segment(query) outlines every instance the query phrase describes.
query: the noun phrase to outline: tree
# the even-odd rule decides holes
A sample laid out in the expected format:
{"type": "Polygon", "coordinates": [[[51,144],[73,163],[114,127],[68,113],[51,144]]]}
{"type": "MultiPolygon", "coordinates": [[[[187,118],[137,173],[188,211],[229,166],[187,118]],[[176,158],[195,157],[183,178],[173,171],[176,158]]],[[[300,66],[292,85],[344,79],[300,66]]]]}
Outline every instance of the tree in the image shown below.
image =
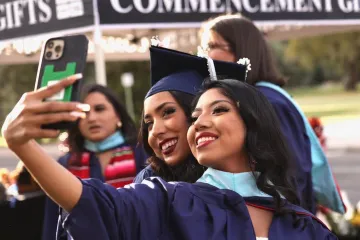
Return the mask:
{"type": "Polygon", "coordinates": [[[332,35],[322,36],[304,39],[291,40],[286,51],[286,56],[300,61],[305,67],[313,69],[314,65],[321,64],[325,70],[335,70],[345,75],[348,77],[345,83],[345,90],[350,91],[355,91],[357,83],[360,78],[360,71],[358,70],[360,66],[360,32],[350,32],[346,33],[341,33],[332,35]]]}
{"type": "Polygon", "coordinates": [[[298,63],[296,59],[287,59],[284,57],[285,53],[285,51],[287,48],[288,43],[285,41],[281,41],[283,42],[271,42],[271,48],[280,73],[286,78],[288,79],[286,86],[286,87],[290,87],[299,86],[307,84],[309,76],[309,70],[308,70],[303,66],[298,63]]]}

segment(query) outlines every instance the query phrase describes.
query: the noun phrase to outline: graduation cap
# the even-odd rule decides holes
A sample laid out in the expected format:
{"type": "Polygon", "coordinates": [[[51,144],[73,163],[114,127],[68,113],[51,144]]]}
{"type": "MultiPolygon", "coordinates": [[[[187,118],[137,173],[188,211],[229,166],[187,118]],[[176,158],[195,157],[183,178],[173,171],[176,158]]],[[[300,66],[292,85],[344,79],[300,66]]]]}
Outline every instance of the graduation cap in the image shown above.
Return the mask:
{"type": "Polygon", "coordinates": [[[215,81],[216,75],[241,81],[245,81],[248,68],[247,63],[240,62],[236,63],[212,60],[205,57],[201,57],[161,47],[152,46],[150,49],[151,73],[151,88],[145,98],[160,92],[167,91],[179,91],[194,95],[198,92],[204,79],[209,78],[215,81]]]}

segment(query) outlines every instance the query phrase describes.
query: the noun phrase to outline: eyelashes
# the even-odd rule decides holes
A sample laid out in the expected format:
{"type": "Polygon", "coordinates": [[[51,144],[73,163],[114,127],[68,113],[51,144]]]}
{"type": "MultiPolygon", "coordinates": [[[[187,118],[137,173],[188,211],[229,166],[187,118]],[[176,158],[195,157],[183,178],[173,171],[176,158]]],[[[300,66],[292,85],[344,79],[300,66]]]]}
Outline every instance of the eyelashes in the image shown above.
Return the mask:
{"type": "Polygon", "coordinates": [[[165,109],[163,113],[163,117],[164,117],[171,114],[176,112],[176,109],[174,108],[168,108],[166,109],[165,109]]]}
{"type": "MultiPolygon", "coordinates": [[[[216,116],[221,114],[224,113],[228,112],[231,110],[228,107],[220,106],[214,108],[211,114],[216,116]]],[[[190,117],[190,123],[193,124],[198,118],[198,116],[194,116],[194,115],[190,117]]]]}
{"type": "MultiPolygon", "coordinates": [[[[166,119],[168,117],[174,113],[176,112],[176,108],[172,107],[168,107],[170,108],[165,108],[162,113],[161,116],[166,119]]],[[[154,121],[147,121],[149,122],[144,122],[144,127],[149,130],[151,130],[151,129],[153,122],[154,121]]]]}
{"type": "Polygon", "coordinates": [[[218,114],[228,112],[230,111],[230,109],[226,107],[220,106],[218,107],[217,107],[213,110],[213,114],[218,114]]]}
{"type": "Polygon", "coordinates": [[[94,110],[96,111],[94,112],[100,112],[105,110],[105,107],[103,106],[95,106],[94,110]]]}
{"type": "Polygon", "coordinates": [[[190,119],[190,123],[193,124],[198,118],[199,117],[195,117],[191,116],[190,119]]]}

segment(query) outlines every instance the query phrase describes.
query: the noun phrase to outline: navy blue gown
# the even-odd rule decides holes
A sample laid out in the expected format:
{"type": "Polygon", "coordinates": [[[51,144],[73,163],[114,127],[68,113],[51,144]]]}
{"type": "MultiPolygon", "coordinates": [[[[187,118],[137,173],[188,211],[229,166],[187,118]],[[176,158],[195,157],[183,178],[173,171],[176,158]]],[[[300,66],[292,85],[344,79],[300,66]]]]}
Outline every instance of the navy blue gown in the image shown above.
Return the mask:
{"type": "Polygon", "coordinates": [[[296,183],[302,207],[314,214],[316,213],[316,202],[314,194],[311,174],[312,166],[310,141],[307,135],[304,123],[302,118],[293,104],[280,93],[270,88],[261,86],[256,87],[265,95],[272,105],[276,112],[279,120],[281,129],[287,143],[291,151],[294,161],[291,162],[296,170],[296,183]]]}
{"type": "MultiPolygon", "coordinates": [[[[176,183],[172,182],[168,183],[160,178],[154,177],[143,181],[143,184],[132,184],[122,188],[116,189],[95,179],[82,180],[83,188],[81,198],[70,214],[62,212],[62,225],[74,239],[125,239],[133,240],[138,239],[145,240],[161,239],[168,240],[175,239],[198,240],[255,240],[255,234],[246,204],[272,210],[272,203],[271,198],[261,198],[257,197],[244,199],[238,194],[230,190],[221,190],[205,183],[190,184],[182,182],[176,183]]],[[[288,239],[295,240],[312,239],[316,240],[329,239],[337,239],[325,226],[310,213],[299,207],[288,204],[286,207],[297,212],[296,216],[303,226],[294,227],[292,213],[280,216],[275,215],[269,231],[269,240],[283,240],[288,239]]]]}
{"type": "Polygon", "coordinates": [[[151,165],[149,165],[147,166],[137,174],[133,181],[135,183],[140,183],[145,179],[150,177],[157,176],[157,175],[152,168],[151,165]]]}
{"type": "MultiPolygon", "coordinates": [[[[57,230],[58,222],[59,210],[59,206],[55,203],[49,198],[47,196],[45,203],[43,227],[42,236],[42,240],[48,240],[59,239],[63,240],[67,239],[67,235],[65,231],[60,226],[57,230]],[[55,235],[58,234],[58,236],[55,235]]],[[[104,176],[103,176],[100,163],[96,157],[96,156],[90,158],[90,177],[104,182],[105,180],[104,176]]],[[[144,168],[146,159],[148,157],[144,151],[142,147],[136,147],[134,151],[136,166],[138,173],[144,168]]],[[[66,167],[70,158],[70,154],[65,154],[67,155],[62,156],[58,161],[62,166],[66,167]]]]}

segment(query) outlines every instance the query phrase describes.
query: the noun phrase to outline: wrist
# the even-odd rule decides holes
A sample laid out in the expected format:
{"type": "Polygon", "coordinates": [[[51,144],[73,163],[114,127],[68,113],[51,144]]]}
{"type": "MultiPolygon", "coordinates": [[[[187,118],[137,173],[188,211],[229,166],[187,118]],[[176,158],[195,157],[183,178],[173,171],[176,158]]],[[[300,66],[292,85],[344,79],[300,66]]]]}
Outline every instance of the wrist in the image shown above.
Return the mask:
{"type": "Polygon", "coordinates": [[[27,153],[31,152],[31,148],[36,147],[37,144],[35,140],[33,140],[33,139],[21,144],[8,144],[8,148],[16,154],[20,153],[24,153],[27,152],[27,153]]]}

